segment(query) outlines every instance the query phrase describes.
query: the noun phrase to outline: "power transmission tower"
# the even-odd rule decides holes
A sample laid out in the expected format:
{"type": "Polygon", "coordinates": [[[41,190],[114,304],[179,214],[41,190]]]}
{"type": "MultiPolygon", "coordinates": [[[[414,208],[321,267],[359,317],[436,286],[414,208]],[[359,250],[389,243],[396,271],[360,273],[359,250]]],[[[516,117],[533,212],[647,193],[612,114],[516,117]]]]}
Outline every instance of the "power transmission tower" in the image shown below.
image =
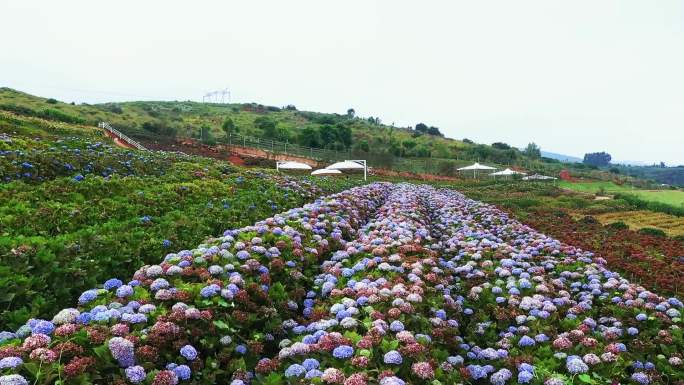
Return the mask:
{"type": "Polygon", "coordinates": [[[203,103],[209,102],[210,103],[219,103],[219,95],[220,97],[220,103],[223,104],[226,102],[226,95],[228,98],[228,102],[230,104],[231,94],[228,88],[223,88],[225,89],[214,91],[210,91],[206,93],[203,97],[203,103]]]}

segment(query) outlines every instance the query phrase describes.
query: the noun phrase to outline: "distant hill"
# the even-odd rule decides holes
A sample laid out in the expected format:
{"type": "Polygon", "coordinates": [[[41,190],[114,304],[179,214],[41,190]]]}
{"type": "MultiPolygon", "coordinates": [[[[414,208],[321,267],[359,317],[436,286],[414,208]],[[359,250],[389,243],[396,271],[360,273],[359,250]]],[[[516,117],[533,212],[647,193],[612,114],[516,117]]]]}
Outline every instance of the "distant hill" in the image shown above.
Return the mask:
{"type": "Polygon", "coordinates": [[[533,172],[555,173],[569,167],[579,173],[588,170],[581,164],[561,164],[559,160],[573,162],[581,159],[543,151],[544,160],[529,157],[522,151],[505,143],[497,142],[491,145],[479,144],[467,139],[460,140],[443,137],[438,128],[417,121],[415,127],[397,127],[382,123],[378,117],[357,117],[352,108],[342,113],[328,113],[301,111],[292,105],[282,107],[268,106],[256,103],[225,104],[184,101],[138,101],[89,105],[66,103],[50,98],[39,97],[8,88],[0,88],[0,109],[16,114],[72,124],[96,126],[98,122],[106,121],[126,134],[144,142],[175,142],[176,138],[196,138],[207,144],[227,142],[229,132],[256,138],[270,139],[302,146],[345,152],[368,159],[375,165],[392,168],[401,163],[402,169],[417,172],[428,172],[449,175],[456,173],[456,168],[476,161],[498,167],[517,166],[533,172]]]}
{"type": "Polygon", "coordinates": [[[551,152],[541,150],[541,155],[544,157],[558,160],[562,162],[575,163],[580,163],[584,160],[582,158],[551,152]]]}

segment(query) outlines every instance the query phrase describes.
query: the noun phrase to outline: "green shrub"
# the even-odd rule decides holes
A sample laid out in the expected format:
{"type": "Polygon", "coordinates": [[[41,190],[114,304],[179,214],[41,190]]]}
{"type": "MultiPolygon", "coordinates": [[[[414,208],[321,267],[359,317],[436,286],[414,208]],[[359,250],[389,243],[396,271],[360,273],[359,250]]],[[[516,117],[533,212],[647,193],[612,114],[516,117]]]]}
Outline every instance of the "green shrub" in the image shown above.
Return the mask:
{"type": "Polygon", "coordinates": [[[666,237],[666,233],[662,230],[661,229],[645,227],[638,230],[638,232],[645,235],[649,235],[662,237],[666,237]]]}
{"type": "Polygon", "coordinates": [[[67,123],[78,124],[83,124],[87,121],[79,117],[68,114],[60,110],[48,108],[41,111],[38,115],[39,117],[50,120],[55,120],[67,123]]]}
{"type": "Polygon", "coordinates": [[[614,222],[607,225],[607,227],[617,230],[622,230],[629,229],[629,226],[623,222],[621,221],[616,221],[618,222],[614,222]]]}

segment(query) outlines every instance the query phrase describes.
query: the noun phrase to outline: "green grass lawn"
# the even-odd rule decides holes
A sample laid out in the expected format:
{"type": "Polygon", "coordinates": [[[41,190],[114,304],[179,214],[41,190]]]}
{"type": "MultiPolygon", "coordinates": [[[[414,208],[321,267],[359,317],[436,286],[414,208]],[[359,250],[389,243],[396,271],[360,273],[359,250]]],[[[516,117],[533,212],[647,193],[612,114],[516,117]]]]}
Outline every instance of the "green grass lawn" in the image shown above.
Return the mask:
{"type": "Polygon", "coordinates": [[[627,193],[635,195],[644,200],[658,202],[679,207],[684,205],[684,192],[680,190],[642,190],[626,186],[622,186],[609,182],[574,182],[560,181],[559,187],[587,193],[596,193],[602,189],[607,193],[627,193]]]}

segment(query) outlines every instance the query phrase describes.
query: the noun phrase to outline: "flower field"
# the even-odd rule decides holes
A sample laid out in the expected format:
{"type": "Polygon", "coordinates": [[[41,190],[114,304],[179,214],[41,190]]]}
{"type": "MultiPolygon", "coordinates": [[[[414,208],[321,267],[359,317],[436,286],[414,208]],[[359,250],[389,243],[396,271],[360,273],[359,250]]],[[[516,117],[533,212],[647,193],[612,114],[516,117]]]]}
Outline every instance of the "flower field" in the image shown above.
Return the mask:
{"type": "Polygon", "coordinates": [[[684,305],[679,299],[663,297],[633,283],[610,270],[605,260],[533,230],[492,206],[469,199],[452,190],[406,184],[376,183],[352,188],[257,221],[252,225],[234,227],[190,250],[170,246],[157,262],[146,262],[131,276],[111,276],[70,299],[72,304],[44,319],[31,319],[22,326],[0,333],[0,384],[302,384],[386,385],[427,384],[612,384],[684,384],[684,341],[681,328],[684,305]]]}
{"type": "Polygon", "coordinates": [[[350,188],[356,181],[282,177],[272,173],[239,169],[225,162],[175,153],[144,153],[120,149],[86,136],[51,136],[59,127],[29,125],[30,121],[23,121],[29,128],[16,128],[24,135],[0,134],[0,286],[0,329],[19,327],[31,318],[49,317],[72,302],[79,294],[112,276],[128,277],[141,265],[158,261],[160,255],[175,249],[195,246],[211,234],[217,234],[227,228],[244,226],[283,210],[300,206],[320,196],[350,188]]]}

